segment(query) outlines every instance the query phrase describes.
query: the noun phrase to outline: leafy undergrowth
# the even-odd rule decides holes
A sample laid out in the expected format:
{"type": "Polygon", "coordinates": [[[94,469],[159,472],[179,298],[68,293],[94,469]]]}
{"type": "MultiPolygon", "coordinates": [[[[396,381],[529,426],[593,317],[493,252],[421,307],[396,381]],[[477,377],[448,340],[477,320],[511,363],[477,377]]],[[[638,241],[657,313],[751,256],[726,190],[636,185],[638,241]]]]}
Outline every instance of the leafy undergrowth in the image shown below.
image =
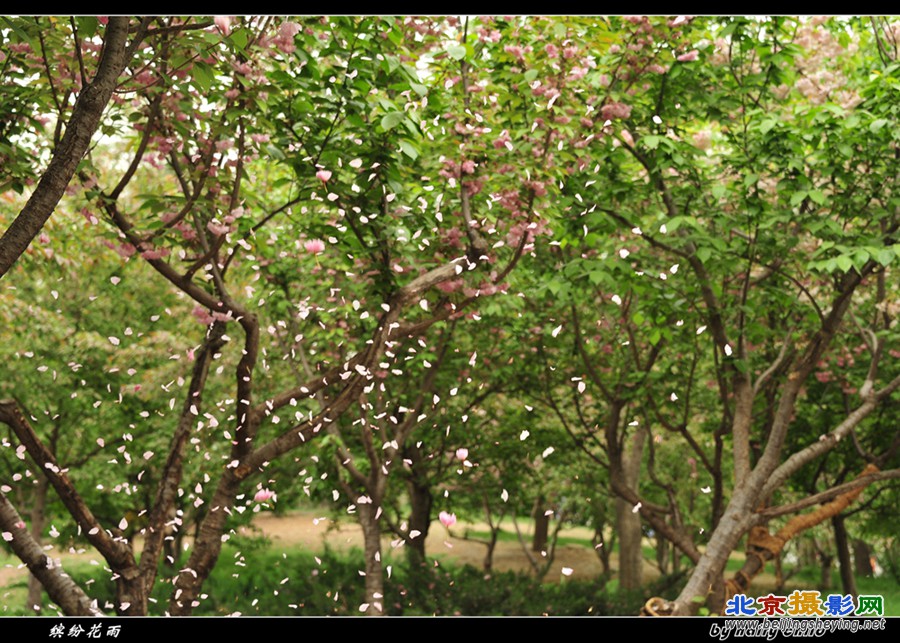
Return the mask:
{"type": "MultiPolygon", "coordinates": [[[[506,615],[635,615],[648,596],[658,595],[665,578],[636,593],[611,593],[604,589],[600,580],[568,580],[558,583],[541,583],[528,575],[512,572],[486,573],[474,567],[443,564],[415,569],[394,565],[385,584],[384,610],[387,615],[454,615],[477,616],[506,615]]],[[[251,615],[358,615],[365,596],[360,570],[364,568],[362,551],[338,552],[327,550],[317,556],[305,551],[279,552],[263,549],[239,554],[233,558],[239,565],[218,565],[204,586],[205,597],[194,612],[197,616],[234,614],[251,615]]],[[[112,601],[114,588],[106,573],[94,567],[75,570],[71,574],[81,583],[94,579],[92,595],[104,602],[112,601]]],[[[171,587],[159,582],[152,593],[158,606],[150,612],[162,614],[171,587]]]]}

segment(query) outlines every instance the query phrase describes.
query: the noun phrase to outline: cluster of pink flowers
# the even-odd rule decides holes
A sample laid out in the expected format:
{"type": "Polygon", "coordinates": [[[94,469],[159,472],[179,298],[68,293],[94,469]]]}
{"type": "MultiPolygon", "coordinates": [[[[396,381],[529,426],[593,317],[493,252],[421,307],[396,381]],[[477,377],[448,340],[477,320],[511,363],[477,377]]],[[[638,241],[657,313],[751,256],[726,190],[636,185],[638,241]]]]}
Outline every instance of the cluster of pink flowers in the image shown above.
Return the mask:
{"type": "Polygon", "coordinates": [[[628,119],[631,115],[632,107],[624,103],[618,102],[604,104],[600,110],[602,120],[628,119]]]}

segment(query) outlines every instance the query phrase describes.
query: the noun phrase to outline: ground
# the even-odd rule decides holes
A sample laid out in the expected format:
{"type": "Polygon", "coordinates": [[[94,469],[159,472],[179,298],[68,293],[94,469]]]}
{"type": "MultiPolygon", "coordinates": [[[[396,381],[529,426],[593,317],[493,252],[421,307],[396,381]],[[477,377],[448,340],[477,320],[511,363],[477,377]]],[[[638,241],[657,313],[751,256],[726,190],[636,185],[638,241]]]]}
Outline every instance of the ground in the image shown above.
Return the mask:
{"type": "MultiPolygon", "coordinates": [[[[326,542],[333,549],[362,547],[362,533],[357,523],[347,519],[337,523],[324,513],[301,511],[285,516],[261,513],[255,517],[251,527],[245,529],[247,533],[263,534],[270,539],[273,547],[294,548],[300,546],[316,551],[321,549],[326,542]]],[[[430,556],[456,563],[466,563],[478,567],[482,565],[487,546],[465,537],[467,529],[484,532],[486,526],[457,524],[448,530],[435,520],[426,543],[426,550],[430,556]]],[[[576,544],[565,544],[557,547],[553,563],[546,577],[548,581],[561,579],[563,567],[573,570],[569,578],[593,578],[600,574],[602,568],[598,557],[590,548],[576,544]]],[[[494,570],[499,571],[516,570],[529,572],[531,566],[518,541],[502,541],[497,544],[494,555],[494,570]]],[[[8,604],[4,588],[26,576],[28,571],[14,559],[7,559],[5,563],[0,563],[0,607],[8,604]]],[[[48,555],[61,559],[62,565],[77,560],[94,560],[104,564],[94,552],[62,552],[48,549],[48,555]]],[[[392,556],[403,556],[403,550],[392,545],[390,538],[386,537],[383,543],[383,557],[388,565],[392,556]]],[[[591,534],[586,528],[563,529],[560,535],[589,540],[591,534]]],[[[774,580],[768,573],[756,578],[755,588],[771,588],[774,580]]],[[[645,560],[644,577],[646,582],[658,576],[658,570],[645,560]]],[[[616,570],[617,558],[614,553],[611,558],[613,569],[616,570]]],[[[523,533],[527,541],[531,534],[523,533]]]]}

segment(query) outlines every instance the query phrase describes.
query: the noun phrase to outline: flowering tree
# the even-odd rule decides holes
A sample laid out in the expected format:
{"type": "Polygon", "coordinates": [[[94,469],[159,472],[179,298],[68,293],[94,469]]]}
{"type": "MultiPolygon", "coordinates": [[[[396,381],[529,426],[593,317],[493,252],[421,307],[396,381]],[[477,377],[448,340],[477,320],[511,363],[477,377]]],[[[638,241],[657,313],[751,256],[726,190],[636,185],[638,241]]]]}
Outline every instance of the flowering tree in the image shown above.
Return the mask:
{"type": "MultiPolygon", "coordinates": [[[[143,508],[141,557],[125,534],[127,518],[105,524],[25,408],[35,409],[27,399],[4,400],[0,417],[62,500],[70,516],[114,572],[118,596],[111,608],[122,614],[146,614],[164,544],[185,522],[175,503],[184,495],[186,466],[202,465],[192,496],[198,526],[189,558],[174,577],[169,613],[186,615],[198,604],[202,584],[216,563],[234,514],[255,502],[275,500],[268,464],[319,436],[334,432],[346,413],[363,419],[363,439],[367,441],[369,402],[386,391],[381,379],[406,376],[401,350],[436,324],[470,314],[475,323],[480,299],[506,290],[508,277],[546,225],[538,209],[566,170],[552,161],[552,144],[566,145],[564,125],[579,96],[562,90],[583,81],[593,61],[573,38],[588,33],[589,21],[468,20],[316,18],[179,19],[9,19],[3,68],[15,79],[14,126],[3,141],[11,162],[7,185],[29,196],[2,240],[5,283],[26,279],[33,262],[70,260],[53,238],[66,219],[40,230],[51,214],[80,209],[91,233],[85,247],[101,243],[166,287],[165,314],[198,322],[176,383],[182,394],[158,414],[172,423],[166,459],[143,508]],[[531,45],[547,24],[555,30],[551,62],[543,64],[531,45]],[[47,252],[33,253],[9,270],[38,232],[47,252]],[[56,120],[52,137],[39,120],[22,116],[30,111],[56,120]],[[231,391],[222,388],[226,372],[231,372],[231,391]]],[[[4,493],[3,530],[14,551],[42,577],[54,601],[70,614],[99,609],[38,550],[4,493]]],[[[377,478],[362,488],[371,526],[381,515],[377,478]]],[[[402,434],[388,442],[381,468],[400,458],[402,434]]],[[[382,412],[397,415],[400,401],[381,396],[382,412]]],[[[128,327],[107,340],[114,348],[127,345],[128,327]]],[[[380,612],[374,585],[368,605],[380,612]]]]}
{"type": "Polygon", "coordinates": [[[873,55],[885,35],[846,30],[840,21],[780,19],[672,20],[633,18],[621,22],[625,48],[613,47],[601,63],[610,70],[611,93],[622,96],[603,152],[596,151],[596,176],[568,192],[583,205],[580,219],[569,219],[555,259],[560,276],[548,284],[549,293],[570,299],[568,320],[579,361],[571,366],[593,387],[586,416],[578,410],[580,441],[601,453],[615,493],[697,564],[677,602],[649,602],[648,611],[685,614],[707,599],[716,611],[795,535],[838,514],[857,498],[866,484],[897,475],[896,469],[878,472],[896,453],[890,447],[873,456],[854,482],[825,489],[802,501],[779,504],[779,489],[805,465],[825,455],[844,438],[862,433],[871,444],[867,419],[900,385],[893,363],[881,359],[896,341],[890,268],[895,261],[896,212],[892,204],[896,164],[889,100],[896,68],[873,55]],[[661,503],[640,492],[635,474],[649,430],[684,440],[696,470],[701,464],[712,496],[708,526],[700,533],[688,531],[683,505],[674,483],[679,471],[652,470],[653,448],[647,466],[649,479],[666,491],[661,503]],[[828,361],[837,360],[846,368],[849,345],[868,355],[865,365],[842,374],[847,405],[823,434],[810,435],[799,418],[815,409],[808,382],[832,379],[828,361]],[[727,556],[747,534],[748,564],[725,585],[722,576],[727,556]],[[821,505],[792,518],[770,535],[771,520],[821,505]],[[690,50],[679,54],[678,38],[690,40],[690,50]]]}

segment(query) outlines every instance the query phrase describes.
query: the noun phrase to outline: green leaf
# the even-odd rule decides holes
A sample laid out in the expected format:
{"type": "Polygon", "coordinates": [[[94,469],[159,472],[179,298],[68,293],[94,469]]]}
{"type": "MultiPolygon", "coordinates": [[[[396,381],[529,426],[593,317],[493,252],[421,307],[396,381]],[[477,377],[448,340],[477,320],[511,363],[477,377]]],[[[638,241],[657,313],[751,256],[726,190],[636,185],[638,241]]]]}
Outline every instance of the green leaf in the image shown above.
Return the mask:
{"type": "Polygon", "coordinates": [[[462,60],[466,55],[466,48],[461,45],[450,45],[446,50],[449,56],[455,60],[462,60]]]}
{"type": "Polygon", "coordinates": [[[241,50],[245,50],[248,40],[248,30],[239,28],[233,31],[229,37],[231,41],[237,49],[241,50]]]}
{"type": "Polygon", "coordinates": [[[641,140],[646,146],[649,149],[656,149],[660,142],[660,136],[651,135],[649,136],[644,136],[641,140]]]}
{"type": "Polygon", "coordinates": [[[808,195],[808,191],[799,191],[794,193],[791,197],[790,202],[791,206],[797,206],[801,203],[806,199],[808,195]]]}
{"type": "Polygon", "coordinates": [[[209,91],[210,88],[215,79],[212,68],[207,64],[199,61],[194,63],[192,70],[192,76],[199,89],[205,92],[209,91]]]}
{"type": "Polygon", "coordinates": [[[381,119],[381,125],[383,129],[388,130],[392,129],[398,125],[404,118],[405,114],[399,111],[395,111],[387,114],[381,119]]]}
{"type": "Polygon", "coordinates": [[[537,69],[529,69],[524,73],[524,77],[525,81],[530,83],[535,80],[539,73],[537,69]]]}
{"type": "Polygon", "coordinates": [[[426,86],[415,82],[411,82],[410,87],[420,96],[425,96],[428,90],[426,86]]]}
{"type": "Polygon", "coordinates": [[[417,159],[419,155],[418,151],[412,144],[405,140],[401,140],[399,143],[400,149],[408,156],[413,160],[417,159]]]}
{"type": "Polygon", "coordinates": [[[853,266],[852,262],[849,256],[845,255],[839,255],[835,260],[836,265],[841,271],[846,272],[850,270],[853,266]]]}
{"type": "Polygon", "coordinates": [[[876,133],[886,125],[889,123],[886,119],[881,118],[874,121],[869,125],[869,129],[872,133],[876,133]]]}
{"type": "Polygon", "coordinates": [[[773,119],[768,119],[760,123],[759,129],[762,134],[766,134],[777,125],[777,121],[773,119]]]}
{"type": "Polygon", "coordinates": [[[824,204],[826,200],[825,194],[820,190],[814,190],[809,190],[809,198],[816,203],[820,205],[824,204]]]}

